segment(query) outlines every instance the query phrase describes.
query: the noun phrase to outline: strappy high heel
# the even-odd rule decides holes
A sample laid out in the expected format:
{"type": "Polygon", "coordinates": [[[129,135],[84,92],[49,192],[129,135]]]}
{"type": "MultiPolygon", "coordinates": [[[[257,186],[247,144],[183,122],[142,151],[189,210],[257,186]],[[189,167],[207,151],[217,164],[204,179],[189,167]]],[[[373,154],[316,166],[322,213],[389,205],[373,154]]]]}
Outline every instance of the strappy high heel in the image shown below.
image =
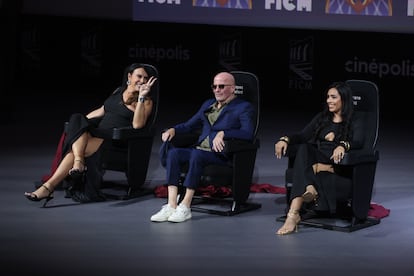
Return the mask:
{"type": "Polygon", "coordinates": [[[33,192],[31,193],[25,193],[26,198],[32,201],[41,201],[45,199],[45,201],[42,207],[46,207],[47,203],[52,199],[53,199],[53,191],[46,186],[44,184],[40,186],[42,187],[48,191],[48,195],[44,197],[39,197],[35,194],[33,192]]]}
{"type": "Polygon", "coordinates": [[[83,169],[82,170],[78,169],[74,169],[72,168],[69,172],[69,176],[73,178],[71,179],[77,180],[81,180],[85,174],[87,170],[87,167],[85,165],[83,160],[77,159],[73,161],[76,162],[78,162],[82,164],[83,169]]]}
{"type": "Polygon", "coordinates": [[[316,190],[313,185],[308,185],[306,188],[305,194],[304,192],[302,195],[303,200],[306,204],[307,203],[313,202],[312,201],[316,203],[318,196],[318,194],[316,190]]]}
{"type": "Polygon", "coordinates": [[[292,210],[291,208],[287,214],[286,219],[284,224],[276,233],[276,234],[281,235],[285,235],[290,234],[296,232],[298,232],[298,225],[300,221],[301,220],[300,215],[298,210],[292,210]],[[290,226],[294,225],[293,226],[293,227],[290,226]],[[291,227],[286,227],[289,226],[291,227]]]}

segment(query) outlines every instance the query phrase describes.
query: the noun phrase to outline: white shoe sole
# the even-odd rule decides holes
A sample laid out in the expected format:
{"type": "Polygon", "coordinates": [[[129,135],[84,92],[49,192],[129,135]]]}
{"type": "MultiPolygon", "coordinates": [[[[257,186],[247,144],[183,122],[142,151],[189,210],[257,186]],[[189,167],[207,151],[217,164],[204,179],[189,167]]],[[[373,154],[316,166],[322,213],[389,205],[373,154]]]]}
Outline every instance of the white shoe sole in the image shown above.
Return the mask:
{"type": "Polygon", "coordinates": [[[192,218],[191,214],[190,216],[188,216],[183,219],[179,219],[171,218],[172,217],[168,218],[169,223],[170,222],[172,222],[177,223],[186,221],[192,218]]]}

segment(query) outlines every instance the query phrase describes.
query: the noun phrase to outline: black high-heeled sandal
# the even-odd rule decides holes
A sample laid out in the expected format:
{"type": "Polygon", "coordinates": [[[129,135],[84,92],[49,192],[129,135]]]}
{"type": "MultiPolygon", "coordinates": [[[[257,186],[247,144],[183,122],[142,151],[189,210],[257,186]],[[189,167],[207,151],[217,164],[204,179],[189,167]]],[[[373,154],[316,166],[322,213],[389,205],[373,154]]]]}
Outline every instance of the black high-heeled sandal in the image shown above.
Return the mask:
{"type": "Polygon", "coordinates": [[[41,201],[45,199],[45,201],[42,207],[46,207],[47,203],[54,197],[53,195],[53,191],[51,191],[48,187],[43,184],[44,185],[40,185],[49,192],[47,196],[43,197],[38,197],[36,194],[32,193],[27,193],[26,191],[25,196],[26,198],[32,201],[41,201]]]}
{"type": "Polygon", "coordinates": [[[82,170],[77,169],[73,169],[69,171],[69,176],[73,179],[71,180],[78,181],[82,181],[85,174],[86,174],[87,168],[82,160],[78,159],[77,159],[73,161],[80,162],[82,164],[83,168],[82,170]]]}
{"type": "Polygon", "coordinates": [[[73,182],[78,183],[82,183],[86,174],[86,170],[82,171],[74,170],[69,173],[69,176],[73,182]]]}

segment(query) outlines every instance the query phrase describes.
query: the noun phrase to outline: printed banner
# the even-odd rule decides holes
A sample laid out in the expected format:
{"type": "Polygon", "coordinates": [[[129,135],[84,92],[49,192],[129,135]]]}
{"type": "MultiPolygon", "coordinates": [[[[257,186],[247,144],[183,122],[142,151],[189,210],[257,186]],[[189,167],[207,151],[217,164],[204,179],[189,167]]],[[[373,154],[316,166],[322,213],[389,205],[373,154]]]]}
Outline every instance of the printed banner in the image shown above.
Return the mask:
{"type": "Polygon", "coordinates": [[[221,8],[240,9],[252,9],[252,0],[193,0],[193,6],[195,7],[216,8],[221,8]]]}
{"type": "Polygon", "coordinates": [[[185,23],[220,25],[261,27],[278,27],[308,29],[323,29],[368,31],[402,33],[414,33],[414,0],[400,0],[396,1],[388,0],[295,0],[200,0],[187,1],[181,0],[133,0],[133,21],[185,23]]]}
{"type": "Polygon", "coordinates": [[[392,0],[326,0],[326,13],[336,14],[353,15],[365,15],[370,16],[368,15],[379,16],[392,16],[392,0]]]}

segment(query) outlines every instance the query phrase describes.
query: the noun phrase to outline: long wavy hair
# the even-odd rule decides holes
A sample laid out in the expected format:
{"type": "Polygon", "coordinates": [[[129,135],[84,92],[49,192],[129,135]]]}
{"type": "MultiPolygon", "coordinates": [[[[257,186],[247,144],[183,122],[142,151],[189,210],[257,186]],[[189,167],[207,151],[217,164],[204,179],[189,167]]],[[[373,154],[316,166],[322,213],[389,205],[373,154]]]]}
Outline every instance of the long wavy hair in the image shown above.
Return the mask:
{"type": "MultiPolygon", "coordinates": [[[[332,88],[336,88],[341,98],[342,106],[341,112],[342,120],[339,131],[338,135],[336,135],[335,140],[336,142],[343,140],[348,141],[352,135],[351,128],[351,124],[353,113],[353,108],[352,89],[348,84],[344,82],[338,81],[339,82],[334,82],[327,87],[326,94],[332,88]]],[[[320,131],[332,122],[334,114],[330,112],[327,104],[325,104],[320,116],[318,126],[315,132],[315,136],[313,137],[318,137],[320,131]]]]}

